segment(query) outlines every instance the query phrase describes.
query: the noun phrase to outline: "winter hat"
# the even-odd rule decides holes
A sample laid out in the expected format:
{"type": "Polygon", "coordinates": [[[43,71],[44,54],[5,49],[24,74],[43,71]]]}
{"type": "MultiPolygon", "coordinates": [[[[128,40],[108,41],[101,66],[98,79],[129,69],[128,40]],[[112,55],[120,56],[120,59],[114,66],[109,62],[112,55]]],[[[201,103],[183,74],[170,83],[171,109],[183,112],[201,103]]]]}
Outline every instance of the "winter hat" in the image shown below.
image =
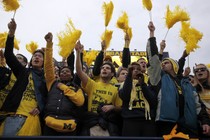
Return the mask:
{"type": "Polygon", "coordinates": [[[171,58],[165,58],[164,60],[163,58],[162,64],[165,60],[169,60],[171,63],[173,67],[173,69],[176,75],[178,73],[179,67],[178,62],[175,60],[171,58]]]}

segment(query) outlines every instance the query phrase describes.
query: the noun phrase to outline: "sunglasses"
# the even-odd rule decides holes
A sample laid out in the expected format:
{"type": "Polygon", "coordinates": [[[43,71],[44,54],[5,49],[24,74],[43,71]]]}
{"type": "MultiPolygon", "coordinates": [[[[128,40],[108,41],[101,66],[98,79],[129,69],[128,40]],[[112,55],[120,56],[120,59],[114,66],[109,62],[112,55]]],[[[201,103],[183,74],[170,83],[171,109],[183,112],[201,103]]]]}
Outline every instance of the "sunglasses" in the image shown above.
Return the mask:
{"type": "Polygon", "coordinates": [[[206,68],[198,68],[194,69],[195,74],[196,73],[200,71],[203,72],[207,70],[206,68]]]}

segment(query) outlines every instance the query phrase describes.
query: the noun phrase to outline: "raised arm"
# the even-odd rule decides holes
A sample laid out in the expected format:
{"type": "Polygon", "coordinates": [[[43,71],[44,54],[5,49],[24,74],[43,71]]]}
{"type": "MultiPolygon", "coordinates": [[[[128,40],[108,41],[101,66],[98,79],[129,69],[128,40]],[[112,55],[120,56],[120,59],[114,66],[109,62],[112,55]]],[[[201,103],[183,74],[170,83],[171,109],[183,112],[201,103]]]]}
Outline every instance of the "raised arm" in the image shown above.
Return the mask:
{"type": "Polygon", "coordinates": [[[74,71],[74,67],[75,55],[73,50],[71,53],[67,58],[67,62],[68,68],[69,66],[72,72],[72,75],[74,71]]]}
{"type": "Polygon", "coordinates": [[[95,62],[93,69],[93,75],[95,76],[99,76],[100,74],[100,67],[102,66],[104,57],[104,53],[106,46],[105,41],[102,41],[101,44],[101,50],[97,56],[95,62]]]}
{"type": "Polygon", "coordinates": [[[186,57],[190,54],[187,54],[186,50],[184,50],[182,55],[178,62],[179,66],[178,74],[177,72],[178,77],[182,78],[183,75],[182,75],[184,71],[184,67],[186,59],[186,57]]]}
{"type": "Polygon", "coordinates": [[[49,91],[52,85],[56,79],[55,78],[55,71],[53,61],[53,50],[52,45],[53,47],[53,43],[52,41],[53,37],[52,33],[49,32],[46,36],[45,34],[45,39],[47,44],[46,47],[44,61],[44,70],[46,82],[48,91],[49,91]]]}
{"type": "Polygon", "coordinates": [[[148,73],[150,77],[150,83],[154,86],[158,85],[159,81],[160,83],[161,75],[161,69],[159,57],[158,53],[158,49],[156,43],[156,38],[154,37],[155,25],[154,27],[153,22],[150,22],[148,26],[148,28],[150,32],[150,38],[148,40],[147,47],[146,49],[147,55],[149,62],[148,73]]]}
{"type": "Polygon", "coordinates": [[[17,27],[16,23],[14,19],[13,19],[9,22],[8,27],[9,30],[6,42],[6,45],[4,54],[6,61],[7,64],[11,69],[16,77],[20,77],[18,76],[25,71],[25,67],[23,66],[22,65],[17,59],[13,52],[14,46],[14,40],[16,28],[17,27]]]}
{"type": "Polygon", "coordinates": [[[160,44],[159,58],[160,61],[162,61],[163,55],[164,50],[166,46],[165,40],[162,40],[160,44]]]}
{"type": "Polygon", "coordinates": [[[78,41],[75,47],[76,53],[76,72],[79,77],[80,78],[83,85],[84,86],[86,86],[88,81],[88,77],[84,71],[82,70],[81,57],[80,57],[82,50],[83,49],[81,44],[80,41],[78,41]]]}
{"type": "Polygon", "coordinates": [[[125,36],[124,40],[125,38],[125,45],[123,49],[122,60],[122,66],[126,68],[128,68],[128,66],[131,62],[131,57],[129,48],[130,42],[130,38],[128,34],[126,32],[125,36]]]}
{"type": "MultiPolygon", "coordinates": [[[[73,50],[69,56],[68,56],[67,61],[68,67],[71,67],[69,68],[73,71],[71,72],[74,72],[74,68],[75,54],[73,50]]],[[[80,56],[81,58],[81,63],[83,66],[83,52],[82,51],[80,56]]],[[[82,44],[83,48],[84,48],[84,47],[82,44]]]]}
{"type": "Polygon", "coordinates": [[[126,77],[125,81],[122,88],[119,90],[119,94],[120,98],[124,101],[122,102],[127,102],[127,104],[130,100],[130,96],[132,88],[132,82],[133,84],[132,77],[132,72],[133,70],[131,66],[129,66],[128,69],[128,73],[126,77]]]}
{"type": "MultiPolygon", "coordinates": [[[[74,50],[69,56],[67,59],[67,63],[70,68],[72,70],[72,74],[74,70],[74,63],[75,57],[74,50]]],[[[81,81],[77,74],[77,73],[74,74],[73,83],[74,83],[79,86],[81,86],[81,81]]],[[[83,50],[80,54],[81,65],[83,66],[83,50]]],[[[82,47],[83,48],[84,48],[83,44],[82,47]]]]}

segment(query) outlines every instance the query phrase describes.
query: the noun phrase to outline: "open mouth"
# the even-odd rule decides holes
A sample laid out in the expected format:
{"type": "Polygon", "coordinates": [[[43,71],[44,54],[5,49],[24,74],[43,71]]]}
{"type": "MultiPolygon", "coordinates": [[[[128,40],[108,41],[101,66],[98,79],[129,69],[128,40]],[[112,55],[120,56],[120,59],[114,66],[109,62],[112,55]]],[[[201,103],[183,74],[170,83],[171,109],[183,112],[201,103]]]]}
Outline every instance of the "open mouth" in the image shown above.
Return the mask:
{"type": "Polygon", "coordinates": [[[34,64],[35,62],[36,64],[40,62],[38,60],[34,60],[34,64]]]}
{"type": "Polygon", "coordinates": [[[199,73],[198,76],[201,77],[204,75],[201,73],[199,73]]]}
{"type": "Polygon", "coordinates": [[[103,75],[106,75],[108,73],[106,72],[102,72],[103,75]]]}

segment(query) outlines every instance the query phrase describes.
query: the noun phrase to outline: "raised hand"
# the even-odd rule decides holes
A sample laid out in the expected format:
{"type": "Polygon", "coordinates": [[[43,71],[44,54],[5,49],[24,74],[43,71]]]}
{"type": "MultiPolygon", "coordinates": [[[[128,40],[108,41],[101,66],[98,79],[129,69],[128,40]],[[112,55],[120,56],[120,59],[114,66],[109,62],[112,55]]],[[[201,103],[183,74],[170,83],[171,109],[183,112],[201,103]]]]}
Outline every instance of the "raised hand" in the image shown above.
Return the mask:
{"type": "Polygon", "coordinates": [[[104,39],[101,43],[101,51],[103,51],[104,52],[106,48],[106,44],[104,39]]]}
{"type": "Polygon", "coordinates": [[[166,46],[165,40],[162,40],[160,44],[160,52],[158,53],[163,54],[163,52],[166,46]]]}
{"type": "Polygon", "coordinates": [[[51,41],[52,43],[53,36],[51,32],[49,32],[44,36],[46,37],[44,37],[46,41],[50,43],[51,41]]]}
{"type": "Polygon", "coordinates": [[[184,58],[186,58],[189,54],[185,51],[187,50],[184,50],[182,56],[184,58]]]}
{"type": "Polygon", "coordinates": [[[163,50],[165,49],[166,45],[165,40],[162,40],[160,44],[160,49],[163,50]]]}
{"type": "Polygon", "coordinates": [[[83,49],[83,45],[79,42],[81,41],[78,41],[75,46],[75,50],[80,53],[82,52],[84,48],[83,49]]]}
{"type": "Polygon", "coordinates": [[[124,38],[125,40],[125,47],[127,47],[128,49],[130,42],[130,38],[128,34],[129,33],[126,33],[124,38]]]}
{"type": "Polygon", "coordinates": [[[13,37],[15,33],[17,25],[16,24],[15,20],[13,19],[11,19],[11,20],[8,24],[9,33],[8,33],[10,37],[13,37]]]}
{"type": "Polygon", "coordinates": [[[151,31],[149,32],[154,32],[155,31],[155,27],[152,21],[150,21],[148,27],[148,29],[151,31]]]}

